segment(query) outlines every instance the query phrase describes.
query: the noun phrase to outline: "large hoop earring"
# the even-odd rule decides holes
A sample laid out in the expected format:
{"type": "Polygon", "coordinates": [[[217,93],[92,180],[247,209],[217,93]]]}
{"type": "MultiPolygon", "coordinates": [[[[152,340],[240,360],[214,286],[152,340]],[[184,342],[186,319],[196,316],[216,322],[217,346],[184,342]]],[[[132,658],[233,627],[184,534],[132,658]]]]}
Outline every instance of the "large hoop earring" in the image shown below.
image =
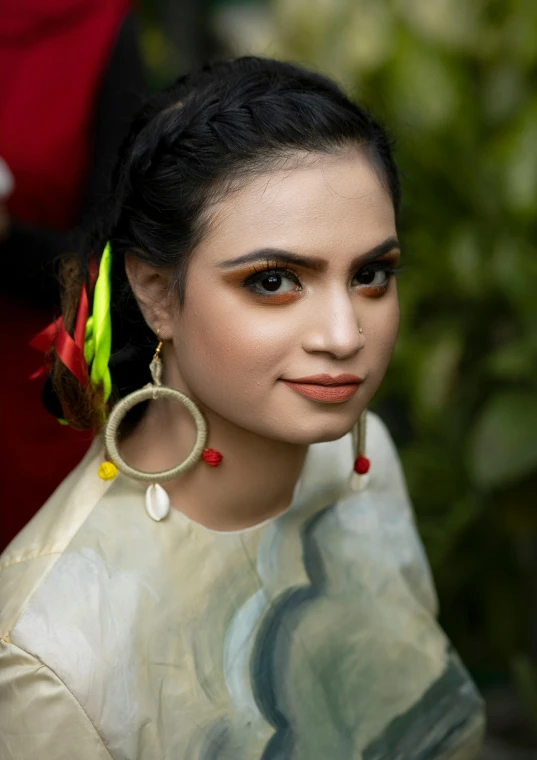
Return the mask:
{"type": "MultiPolygon", "coordinates": [[[[170,503],[167,492],[157,483],[171,480],[184,474],[193,468],[202,456],[207,438],[207,425],[205,419],[197,406],[188,396],[177,390],[161,385],[162,367],[160,356],[163,341],[160,341],[150,366],[153,382],[123,398],[112,410],[107,422],[104,435],[105,447],[108,459],[119,471],[132,478],[150,484],[146,492],[146,510],[152,519],[160,521],[169,513],[170,503]],[[117,435],[120,425],[128,411],[141,402],[159,398],[165,398],[177,401],[187,409],[193,418],[196,428],[196,438],[193,448],[185,460],[170,469],[157,472],[146,472],[131,466],[120,455],[117,444],[117,435]]],[[[107,463],[101,465],[99,474],[106,479],[107,469],[101,472],[107,463]]]]}

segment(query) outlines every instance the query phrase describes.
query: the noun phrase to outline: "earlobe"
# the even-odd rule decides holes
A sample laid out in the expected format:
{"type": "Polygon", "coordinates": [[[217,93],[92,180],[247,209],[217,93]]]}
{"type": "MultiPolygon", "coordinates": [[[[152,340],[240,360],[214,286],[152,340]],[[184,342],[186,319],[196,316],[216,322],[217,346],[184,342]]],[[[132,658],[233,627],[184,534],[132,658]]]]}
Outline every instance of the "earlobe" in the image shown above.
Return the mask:
{"type": "Polygon", "coordinates": [[[172,335],[172,315],[169,286],[169,273],[167,269],[156,268],[145,262],[133,254],[125,254],[125,269],[128,280],[142,314],[147,324],[154,332],[158,332],[162,340],[170,339],[172,335]]]}

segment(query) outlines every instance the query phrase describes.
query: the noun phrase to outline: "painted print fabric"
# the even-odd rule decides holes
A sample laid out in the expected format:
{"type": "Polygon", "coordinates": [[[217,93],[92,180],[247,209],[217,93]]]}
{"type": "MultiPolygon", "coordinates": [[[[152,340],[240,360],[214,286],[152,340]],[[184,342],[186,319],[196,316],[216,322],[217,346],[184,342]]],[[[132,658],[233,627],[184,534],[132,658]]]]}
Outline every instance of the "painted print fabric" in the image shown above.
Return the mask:
{"type": "Polygon", "coordinates": [[[436,621],[436,600],[426,559],[416,531],[397,454],[379,418],[369,414],[367,452],[373,464],[363,489],[354,493],[348,486],[353,459],[351,437],[311,446],[290,508],[277,518],[247,530],[229,533],[209,531],[175,510],[161,523],[152,522],[144,510],[144,487],[121,476],[105,484],[96,474],[103,454],[98,440],[80,465],[2,556],[0,569],[0,759],[4,760],[239,760],[473,760],[479,757],[484,722],[481,697],[436,621]]]}

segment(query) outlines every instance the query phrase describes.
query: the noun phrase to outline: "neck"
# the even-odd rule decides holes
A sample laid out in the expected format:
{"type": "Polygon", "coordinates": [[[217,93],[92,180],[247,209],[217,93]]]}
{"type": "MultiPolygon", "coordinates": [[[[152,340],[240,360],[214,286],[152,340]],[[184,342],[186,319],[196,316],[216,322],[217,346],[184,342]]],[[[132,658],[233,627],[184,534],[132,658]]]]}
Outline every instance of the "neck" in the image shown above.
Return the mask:
{"type": "MultiPolygon", "coordinates": [[[[208,435],[206,447],[216,449],[224,456],[219,467],[211,467],[202,460],[188,473],[176,480],[161,483],[168,493],[172,505],[191,519],[213,530],[240,530],[262,522],[284,511],[289,505],[307,453],[307,446],[271,440],[239,427],[200,405],[208,424],[208,435]]],[[[121,444],[122,454],[130,464],[144,471],[157,471],[170,468],[185,458],[194,444],[195,428],[189,413],[177,403],[160,400],[150,404],[145,416],[136,428],[121,444]]]]}

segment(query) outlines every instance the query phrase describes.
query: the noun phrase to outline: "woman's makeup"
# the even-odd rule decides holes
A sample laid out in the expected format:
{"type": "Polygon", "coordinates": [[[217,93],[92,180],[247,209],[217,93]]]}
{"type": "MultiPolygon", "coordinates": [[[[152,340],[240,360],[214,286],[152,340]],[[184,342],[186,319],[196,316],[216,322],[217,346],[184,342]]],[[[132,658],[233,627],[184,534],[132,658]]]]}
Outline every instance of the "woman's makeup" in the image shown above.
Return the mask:
{"type": "MultiPolygon", "coordinates": [[[[264,260],[241,265],[223,276],[226,281],[248,290],[255,299],[274,305],[282,305],[294,302],[304,290],[302,281],[307,270],[314,269],[317,275],[325,269],[324,264],[320,259],[313,267],[308,259],[306,265],[295,264],[293,259],[300,261],[302,257],[288,255],[286,260],[268,258],[264,260]]],[[[400,250],[395,247],[395,241],[390,241],[392,250],[374,258],[366,256],[364,263],[355,270],[350,278],[349,287],[367,297],[380,297],[386,292],[391,278],[399,273],[400,250]]]]}
{"type": "Polygon", "coordinates": [[[346,373],[333,377],[325,374],[294,379],[289,379],[281,378],[283,383],[292,390],[305,397],[314,401],[326,403],[340,403],[349,400],[357,392],[359,385],[364,381],[360,377],[346,373]]]}
{"type": "Polygon", "coordinates": [[[169,381],[192,392],[206,410],[240,428],[274,440],[299,443],[333,440],[347,432],[378,388],[392,352],[399,323],[399,306],[395,280],[400,254],[392,200],[366,156],[352,149],[344,153],[319,157],[318,161],[296,168],[273,171],[254,178],[217,203],[209,229],[189,263],[186,299],[173,324],[178,374],[169,381]],[[326,383],[317,377],[326,372],[334,382],[326,383]]]}

